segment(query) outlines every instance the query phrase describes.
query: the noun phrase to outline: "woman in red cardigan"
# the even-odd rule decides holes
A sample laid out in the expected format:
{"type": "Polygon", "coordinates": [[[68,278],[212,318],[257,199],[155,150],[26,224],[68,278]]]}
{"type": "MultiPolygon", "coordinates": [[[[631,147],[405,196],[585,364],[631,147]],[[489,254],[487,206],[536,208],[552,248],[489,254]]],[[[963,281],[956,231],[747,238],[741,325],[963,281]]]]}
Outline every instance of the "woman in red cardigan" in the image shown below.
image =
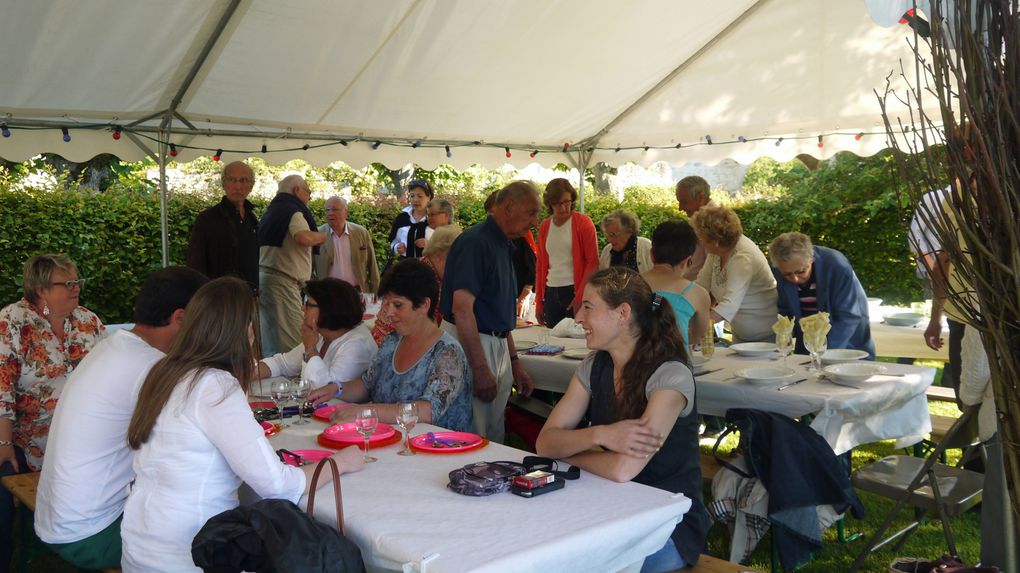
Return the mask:
{"type": "Polygon", "coordinates": [[[542,200],[552,214],[539,226],[536,278],[536,316],[540,322],[551,328],[565,317],[572,316],[580,305],[582,288],[589,274],[598,268],[598,253],[595,227],[590,217],[572,210],[577,197],[577,192],[567,179],[558,178],[550,181],[546,187],[542,200]]]}

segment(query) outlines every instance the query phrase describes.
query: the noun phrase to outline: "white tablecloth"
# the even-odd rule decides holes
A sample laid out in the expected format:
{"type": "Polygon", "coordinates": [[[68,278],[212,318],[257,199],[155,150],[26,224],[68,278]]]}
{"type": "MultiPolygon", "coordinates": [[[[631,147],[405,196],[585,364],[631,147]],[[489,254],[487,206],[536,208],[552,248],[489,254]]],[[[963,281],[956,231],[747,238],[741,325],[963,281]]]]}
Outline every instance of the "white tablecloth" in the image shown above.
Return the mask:
{"type": "MultiPolygon", "coordinates": [[[[885,439],[896,439],[898,448],[917,442],[932,430],[925,392],[934,379],[935,370],[931,368],[883,363],[889,374],[903,374],[903,376],[876,376],[868,381],[859,383],[860,390],[815,380],[802,363],[809,361],[806,356],[796,355],[789,358],[788,365],[799,372],[793,379],[811,377],[808,381],[779,392],[775,389],[780,384],[762,385],[751,384],[732,375],[738,370],[758,365],[782,365],[778,360],[742,358],[730,350],[720,348],[705,369],[718,371],[697,377],[697,405],[699,413],[722,416],[730,408],[753,408],[780,413],[792,417],[814,414],[813,428],[840,454],[858,445],[885,439]]],[[[522,362],[538,388],[563,393],[580,362],[559,356],[530,356],[522,353],[522,362]]],[[[533,340],[562,345],[568,348],[584,348],[584,340],[546,337],[547,329],[536,326],[514,332],[515,340],[533,340]]]]}
{"type": "MultiPolygon", "coordinates": [[[[342,477],[346,534],[360,547],[369,568],[437,573],[536,571],[540,572],[581,571],[604,572],[639,568],[645,556],[659,549],[692,503],[685,496],[634,483],[615,483],[583,471],[580,479],[567,482],[565,489],[528,500],[508,493],[485,497],[466,497],[446,489],[449,471],[477,461],[520,460],[529,453],[497,444],[461,454],[398,456],[398,443],[372,451],[379,461],[367,465],[363,471],[342,477]]],[[[317,421],[308,425],[287,428],[270,440],[276,448],[298,449],[321,448],[314,441],[326,425],[317,421]]],[[[322,522],[336,524],[331,488],[322,488],[316,498],[315,517],[322,522]]],[[[411,432],[415,435],[439,429],[422,423],[411,432]]]]}

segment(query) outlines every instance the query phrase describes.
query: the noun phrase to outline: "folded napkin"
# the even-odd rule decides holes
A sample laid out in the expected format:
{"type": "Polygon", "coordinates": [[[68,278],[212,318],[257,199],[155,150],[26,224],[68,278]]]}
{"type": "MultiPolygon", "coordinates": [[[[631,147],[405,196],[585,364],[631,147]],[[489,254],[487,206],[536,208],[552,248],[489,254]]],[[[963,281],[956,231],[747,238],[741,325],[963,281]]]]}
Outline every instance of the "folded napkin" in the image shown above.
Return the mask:
{"type": "Polygon", "coordinates": [[[585,338],[585,334],[583,328],[572,319],[568,317],[563,319],[551,329],[550,334],[551,336],[563,338],[577,338],[581,339],[585,338]]]}
{"type": "Polygon", "coordinates": [[[812,347],[815,349],[821,349],[825,347],[827,342],[827,335],[831,328],[829,314],[825,312],[819,312],[817,313],[800,319],[800,325],[804,334],[804,342],[807,347],[812,347]]]}
{"type": "Polygon", "coordinates": [[[776,335],[776,343],[779,348],[782,349],[790,346],[792,341],[792,334],[794,326],[794,322],[793,318],[781,315],[777,315],[777,320],[771,328],[776,335]]]}
{"type": "Polygon", "coordinates": [[[566,348],[562,345],[540,344],[524,352],[530,355],[553,355],[561,353],[566,348]]]}

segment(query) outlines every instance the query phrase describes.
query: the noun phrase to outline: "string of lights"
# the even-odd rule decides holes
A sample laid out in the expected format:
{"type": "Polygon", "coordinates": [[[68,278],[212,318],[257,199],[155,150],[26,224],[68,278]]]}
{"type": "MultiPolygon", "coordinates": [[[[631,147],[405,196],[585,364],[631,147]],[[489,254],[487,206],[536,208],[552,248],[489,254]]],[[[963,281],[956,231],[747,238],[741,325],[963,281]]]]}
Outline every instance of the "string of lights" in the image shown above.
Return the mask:
{"type": "MultiPolygon", "coordinates": [[[[602,151],[642,151],[696,148],[700,146],[738,145],[771,140],[778,147],[789,141],[815,139],[818,148],[824,147],[826,139],[851,137],[857,142],[868,136],[887,137],[884,131],[835,131],[817,134],[749,137],[739,135],[731,139],[721,140],[708,133],[696,141],[656,145],[579,145],[566,142],[561,146],[542,146],[476,141],[465,142],[435,141],[419,138],[367,138],[363,136],[336,136],[324,134],[299,134],[288,132],[269,137],[264,134],[250,134],[232,133],[231,135],[264,139],[259,147],[251,149],[228,149],[169,141],[169,155],[174,158],[183,150],[206,152],[217,162],[224,153],[248,155],[282,153],[339,146],[348,147],[353,144],[364,144],[375,150],[386,147],[417,149],[442,149],[447,158],[452,158],[457,148],[485,148],[502,149],[506,158],[511,159],[514,152],[523,152],[533,159],[541,153],[569,152],[574,149],[587,152],[602,151]],[[270,149],[265,141],[314,139],[320,142],[270,149]]],[[[109,131],[113,139],[119,141],[125,133],[159,144],[161,140],[151,134],[156,128],[104,123],[78,123],[71,125],[35,125],[19,122],[9,117],[0,121],[0,134],[4,138],[14,137],[16,131],[59,131],[64,142],[71,142],[73,131],[109,131]]],[[[190,130],[183,136],[212,135],[214,130],[190,130]]],[[[904,126],[903,133],[916,131],[913,126],[904,126]]],[[[171,131],[180,135],[180,130],[171,131]]]]}

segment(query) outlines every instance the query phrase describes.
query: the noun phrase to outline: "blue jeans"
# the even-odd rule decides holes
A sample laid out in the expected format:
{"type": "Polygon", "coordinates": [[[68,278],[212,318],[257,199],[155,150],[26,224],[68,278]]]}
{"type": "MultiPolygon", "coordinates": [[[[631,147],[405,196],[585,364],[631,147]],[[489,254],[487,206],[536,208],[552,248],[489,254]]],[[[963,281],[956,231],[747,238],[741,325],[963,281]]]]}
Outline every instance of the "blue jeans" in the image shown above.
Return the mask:
{"type": "Polygon", "coordinates": [[[646,557],[641,569],[641,573],[662,573],[679,569],[684,568],[686,564],[679,554],[674,542],[671,538],[667,540],[664,546],[654,553],[646,557]]]}

